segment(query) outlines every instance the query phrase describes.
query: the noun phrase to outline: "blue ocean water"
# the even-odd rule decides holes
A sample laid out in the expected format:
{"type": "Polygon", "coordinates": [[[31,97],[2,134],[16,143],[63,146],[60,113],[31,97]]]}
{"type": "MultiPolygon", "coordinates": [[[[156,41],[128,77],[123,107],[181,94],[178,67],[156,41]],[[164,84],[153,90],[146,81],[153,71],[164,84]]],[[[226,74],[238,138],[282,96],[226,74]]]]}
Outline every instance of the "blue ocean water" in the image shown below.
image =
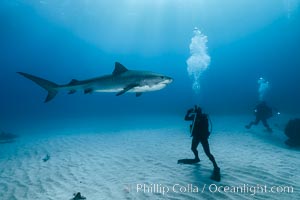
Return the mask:
{"type": "Polygon", "coordinates": [[[232,0],[226,2],[197,0],[185,1],[178,0],[130,1],[123,0],[101,1],[42,0],[38,1],[20,0],[1,0],[0,5],[0,83],[1,90],[0,107],[0,128],[13,130],[18,122],[28,121],[34,125],[35,119],[59,119],[78,118],[87,119],[92,116],[106,117],[140,115],[183,115],[187,109],[195,104],[201,105],[205,112],[217,114],[249,114],[258,100],[258,86],[257,81],[261,76],[270,82],[270,88],[266,96],[267,101],[283,113],[300,113],[300,107],[300,67],[300,4],[298,0],[236,1],[232,0]],[[146,93],[137,98],[131,93],[116,97],[114,93],[98,93],[86,95],[79,92],[70,96],[60,92],[53,101],[45,104],[46,91],[35,84],[16,73],[20,71],[35,75],[60,84],[66,84],[73,78],[81,80],[112,73],[116,61],[120,62],[129,69],[153,71],[171,76],[175,81],[160,91],[146,93]],[[193,81],[187,71],[187,60],[191,55],[189,47],[195,26],[207,37],[207,50],[210,60],[208,67],[199,79],[200,88],[197,93],[192,89],[193,81]]]}
{"type": "Polygon", "coordinates": [[[74,192],[80,192],[89,199],[198,199],[254,199],[299,199],[299,149],[288,147],[284,142],[287,138],[283,130],[288,120],[300,114],[300,25],[300,0],[186,0],[0,0],[0,134],[8,132],[21,136],[13,140],[0,140],[0,200],[31,199],[71,199],[74,192]],[[60,92],[49,103],[44,103],[47,91],[16,72],[23,72],[47,79],[58,84],[68,84],[72,79],[83,80],[113,73],[115,62],[120,62],[129,69],[156,72],[173,78],[173,82],[158,91],[146,92],[139,97],[129,91],[117,97],[115,93],[99,93],[85,94],[82,90],[70,95],[68,91],[60,92]],[[221,169],[221,182],[211,181],[212,165],[198,146],[201,163],[194,165],[177,165],[177,159],[192,158],[189,122],[184,121],[185,110],[199,104],[210,117],[212,133],[209,138],[210,149],[221,169]],[[217,185],[221,186],[260,185],[283,187],[292,186],[296,192],[263,193],[258,194],[215,192],[207,191],[200,193],[170,193],[166,195],[134,191],[134,185],[159,183],[170,186],[174,184],[186,185],[191,183],[200,186],[217,185]],[[269,120],[273,133],[266,132],[261,125],[247,130],[244,125],[254,118],[253,109],[259,100],[265,100],[277,111],[283,114],[269,120]]]}

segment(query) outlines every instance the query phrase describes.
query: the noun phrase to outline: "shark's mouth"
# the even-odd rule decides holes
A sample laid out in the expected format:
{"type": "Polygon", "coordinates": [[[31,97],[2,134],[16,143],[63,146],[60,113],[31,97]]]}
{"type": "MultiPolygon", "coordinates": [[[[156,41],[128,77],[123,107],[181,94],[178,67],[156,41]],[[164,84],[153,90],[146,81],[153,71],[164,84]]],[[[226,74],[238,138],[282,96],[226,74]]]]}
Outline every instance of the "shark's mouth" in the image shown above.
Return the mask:
{"type": "Polygon", "coordinates": [[[129,92],[147,92],[160,90],[164,88],[164,86],[165,88],[167,84],[163,83],[158,83],[160,84],[153,85],[151,86],[147,85],[134,87],[132,90],[128,91],[129,92]]]}
{"type": "Polygon", "coordinates": [[[172,83],[174,81],[172,79],[168,79],[166,80],[165,80],[159,83],[160,84],[165,84],[166,85],[172,83]]]}

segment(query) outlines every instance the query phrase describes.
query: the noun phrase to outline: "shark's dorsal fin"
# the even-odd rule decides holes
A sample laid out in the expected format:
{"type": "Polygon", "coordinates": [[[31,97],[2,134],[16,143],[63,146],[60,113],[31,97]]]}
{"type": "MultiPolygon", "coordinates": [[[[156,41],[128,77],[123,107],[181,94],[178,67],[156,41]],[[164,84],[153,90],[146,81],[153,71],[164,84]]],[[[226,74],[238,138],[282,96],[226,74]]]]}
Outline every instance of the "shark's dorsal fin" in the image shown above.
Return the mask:
{"type": "Polygon", "coordinates": [[[79,81],[75,79],[72,79],[69,84],[70,85],[78,83],[79,81]]]}
{"type": "Polygon", "coordinates": [[[127,71],[129,70],[120,63],[119,62],[115,62],[115,68],[112,74],[114,75],[118,75],[127,71]]]}

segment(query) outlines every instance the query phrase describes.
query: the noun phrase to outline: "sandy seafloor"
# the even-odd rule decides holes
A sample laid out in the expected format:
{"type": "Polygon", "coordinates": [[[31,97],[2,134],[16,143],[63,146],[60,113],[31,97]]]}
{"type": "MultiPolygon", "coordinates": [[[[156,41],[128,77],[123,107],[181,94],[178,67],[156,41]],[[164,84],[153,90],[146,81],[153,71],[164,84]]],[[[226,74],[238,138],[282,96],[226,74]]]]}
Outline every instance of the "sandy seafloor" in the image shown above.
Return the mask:
{"type": "Polygon", "coordinates": [[[51,200],[67,200],[72,198],[73,193],[80,192],[89,200],[116,199],[281,199],[300,199],[300,149],[291,149],[284,144],[285,136],[282,131],[288,117],[274,118],[270,123],[274,128],[274,133],[270,134],[264,131],[262,124],[250,130],[244,129],[244,125],[251,120],[253,116],[212,116],[213,126],[213,132],[210,138],[211,149],[221,169],[222,179],[220,183],[209,179],[212,172],[212,166],[199,145],[201,163],[194,165],[177,165],[177,159],[188,158],[194,158],[190,149],[191,139],[188,132],[189,122],[184,122],[182,116],[159,116],[136,117],[124,116],[118,118],[102,119],[98,118],[90,119],[79,119],[45,120],[25,122],[15,126],[21,127],[16,133],[22,135],[14,143],[0,144],[0,200],[51,200]],[[145,184],[149,186],[152,184],[171,189],[164,194],[158,191],[147,192],[137,191],[138,184],[145,184]],[[237,187],[245,185],[250,190],[236,193],[230,192],[213,192],[209,191],[221,186],[237,187]],[[280,187],[289,186],[294,190],[289,192],[268,192],[272,186],[280,187]],[[178,187],[192,185],[199,188],[199,192],[180,192],[178,187]],[[254,189],[249,188],[257,185],[266,186],[267,192],[260,192],[253,194],[254,189]],[[41,161],[47,153],[52,157],[46,162],[41,161]],[[177,183],[175,192],[172,187],[177,183]]]}

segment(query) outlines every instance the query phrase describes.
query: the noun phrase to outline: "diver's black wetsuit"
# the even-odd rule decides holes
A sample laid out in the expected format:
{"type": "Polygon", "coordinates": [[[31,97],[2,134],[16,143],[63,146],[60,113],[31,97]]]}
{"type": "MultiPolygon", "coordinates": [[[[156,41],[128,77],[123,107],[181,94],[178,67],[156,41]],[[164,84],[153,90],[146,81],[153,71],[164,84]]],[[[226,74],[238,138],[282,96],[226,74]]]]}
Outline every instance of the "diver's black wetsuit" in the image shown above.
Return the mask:
{"type": "Polygon", "coordinates": [[[201,161],[200,160],[198,154],[197,148],[200,142],[201,142],[204,151],[207,156],[211,161],[212,162],[215,169],[219,169],[215,160],[214,156],[211,154],[208,141],[209,134],[208,127],[208,120],[207,115],[201,113],[201,110],[197,112],[192,114],[190,109],[186,114],[185,119],[187,121],[194,121],[191,125],[191,131],[193,139],[192,140],[191,150],[192,150],[195,156],[195,160],[201,161]]]}
{"type": "Polygon", "coordinates": [[[250,124],[245,126],[248,129],[250,129],[252,125],[257,125],[261,120],[263,124],[266,127],[269,132],[272,132],[272,130],[268,124],[266,120],[272,116],[272,109],[264,102],[262,102],[258,104],[255,109],[255,114],[256,118],[255,121],[250,122],[250,124]]]}

